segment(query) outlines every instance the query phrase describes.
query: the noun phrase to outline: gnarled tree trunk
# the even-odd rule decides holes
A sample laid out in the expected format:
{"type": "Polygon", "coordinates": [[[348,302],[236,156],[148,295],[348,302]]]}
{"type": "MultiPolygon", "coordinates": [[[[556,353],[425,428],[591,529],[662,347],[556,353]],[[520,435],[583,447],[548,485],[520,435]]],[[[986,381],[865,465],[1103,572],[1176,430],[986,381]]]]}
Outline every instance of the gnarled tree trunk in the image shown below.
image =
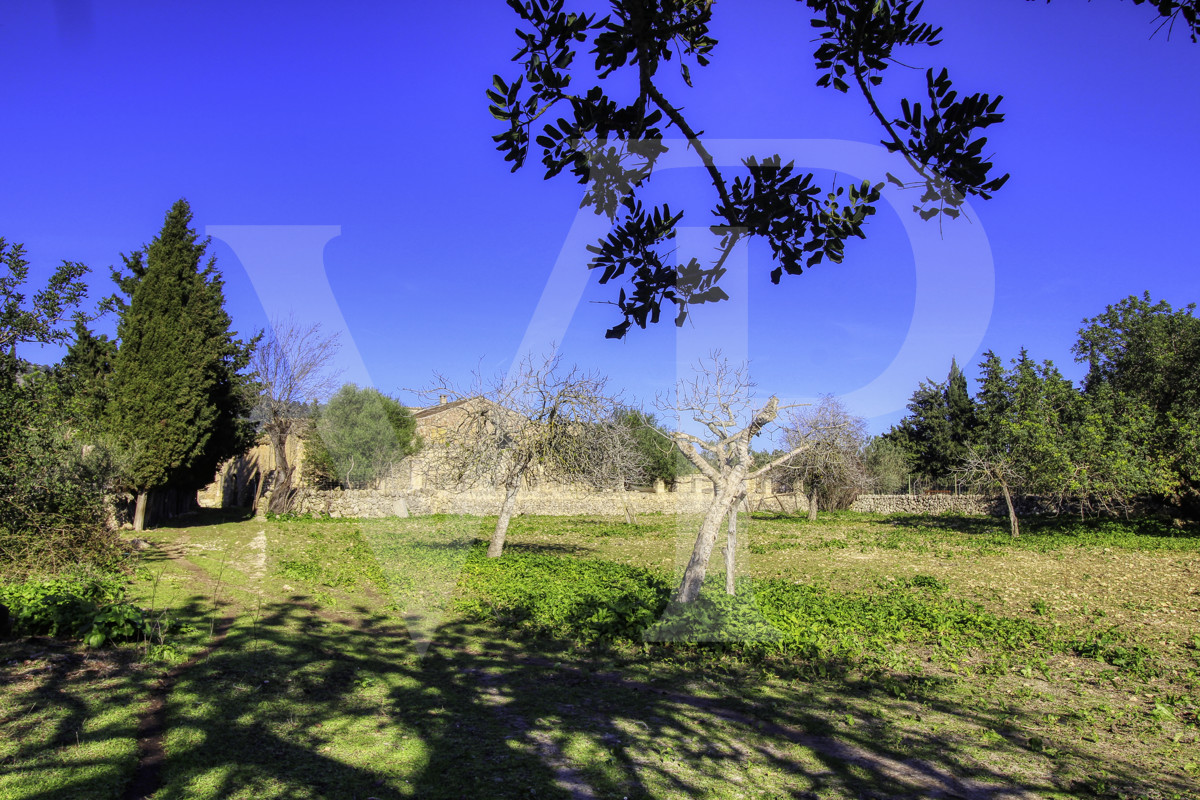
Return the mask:
{"type": "Polygon", "coordinates": [[[284,514],[291,510],[295,493],[292,487],[292,481],[294,469],[289,463],[286,451],[286,435],[272,434],[270,438],[275,460],[274,481],[268,506],[268,512],[276,514],[284,514]]]}
{"type": "Polygon", "coordinates": [[[1015,509],[1010,490],[1006,481],[1001,480],[1000,484],[1005,500],[1009,517],[1011,533],[1012,538],[1016,538],[1020,536],[1018,518],[1015,509]]]}
{"type": "Polygon", "coordinates": [[[726,591],[728,595],[736,595],[735,577],[736,573],[737,522],[738,510],[746,494],[740,494],[735,500],[728,516],[727,539],[726,545],[724,550],[726,578],[726,591]]]}
{"type": "Polygon", "coordinates": [[[808,514],[807,519],[814,522],[818,517],[818,491],[815,483],[810,482],[808,497],[808,514]]]}
{"type": "Polygon", "coordinates": [[[743,478],[739,475],[718,488],[704,518],[691,556],[684,572],[680,587],[674,600],[688,604],[698,597],[703,584],[707,567],[718,535],[720,524],[738,499],[738,490],[743,478]]]}
{"type": "Polygon", "coordinates": [[[136,502],[133,520],[133,527],[135,531],[144,531],[146,522],[147,509],[149,498],[149,490],[142,490],[137,493],[136,502]]]}

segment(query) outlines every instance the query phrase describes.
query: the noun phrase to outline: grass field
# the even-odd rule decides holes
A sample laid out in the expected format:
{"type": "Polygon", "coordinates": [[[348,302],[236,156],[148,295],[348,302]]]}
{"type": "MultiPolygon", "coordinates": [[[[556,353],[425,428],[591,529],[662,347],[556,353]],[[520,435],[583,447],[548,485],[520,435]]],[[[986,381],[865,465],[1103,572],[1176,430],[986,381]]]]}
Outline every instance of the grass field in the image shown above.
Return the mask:
{"type": "Polygon", "coordinates": [[[696,520],[644,516],[636,526],[601,518],[516,518],[504,558],[491,562],[480,551],[492,520],[456,517],[373,520],[240,520],[201,515],[149,533],[129,591],[136,602],[168,626],[161,640],[95,650],[42,637],[0,642],[0,798],[567,798],[1200,797],[1200,531],[1156,523],[1029,521],[1021,539],[1010,540],[998,519],[878,515],[828,514],[815,523],[787,517],[741,518],[738,598],[727,598],[719,553],[702,603],[683,611],[668,604],[676,567],[690,546],[696,520]]]}

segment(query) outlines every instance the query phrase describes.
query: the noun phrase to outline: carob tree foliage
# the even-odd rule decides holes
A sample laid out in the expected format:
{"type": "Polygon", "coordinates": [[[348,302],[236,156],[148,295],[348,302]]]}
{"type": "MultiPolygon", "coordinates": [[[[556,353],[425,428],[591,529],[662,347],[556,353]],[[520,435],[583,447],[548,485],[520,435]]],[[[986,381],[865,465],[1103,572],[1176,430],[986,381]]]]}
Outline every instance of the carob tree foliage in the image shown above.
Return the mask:
{"type": "MultiPolygon", "coordinates": [[[[589,249],[601,283],[622,281],[615,303],[623,319],[606,331],[609,338],[623,338],[632,326],[658,322],[663,305],[674,306],[676,325],[684,324],[690,305],[727,299],[719,283],[732,248],[744,237],[764,236],[775,257],[772,282],[826,261],[841,263],[848,238],[865,238],[863,224],[875,211],[884,182],[823,187],[815,174],[801,172],[777,154],[745,155],[740,171],[721,168],[703,141],[700,126],[685,116],[680,101],[667,96],[665,71],[671,64],[691,88],[694,68],[708,65],[718,43],[711,31],[713,0],[610,0],[611,12],[605,16],[568,9],[566,0],[507,0],[520,20],[517,76],[494,75],[488,94],[491,114],[505,126],[492,139],[516,172],[537,148],[548,179],[567,171],[587,187],[581,204],[612,220],[612,230],[589,249]],[[664,204],[647,207],[639,197],[670,143],[665,138],[674,127],[708,173],[713,191],[710,227],[718,242],[712,260],[691,259],[677,265],[669,252],[684,212],[664,204]],[[637,87],[628,103],[615,99],[615,91],[631,84],[637,87]],[[580,63],[583,53],[593,58],[591,69],[580,63]]],[[[853,86],[883,129],[882,145],[903,157],[912,172],[908,180],[889,174],[878,177],[919,191],[913,208],[922,218],[958,217],[968,197],[989,198],[1010,176],[995,175],[982,130],[1003,120],[999,96],[956,92],[946,69],[927,69],[920,99],[902,99],[894,106],[878,93],[899,48],[938,45],[943,29],[921,20],[922,2],[911,0],[804,0],[818,37],[814,57],[818,84],[846,94],[853,86]]],[[[1154,0],[1164,25],[1182,24],[1195,42],[1198,28],[1196,0],[1154,0]]]]}

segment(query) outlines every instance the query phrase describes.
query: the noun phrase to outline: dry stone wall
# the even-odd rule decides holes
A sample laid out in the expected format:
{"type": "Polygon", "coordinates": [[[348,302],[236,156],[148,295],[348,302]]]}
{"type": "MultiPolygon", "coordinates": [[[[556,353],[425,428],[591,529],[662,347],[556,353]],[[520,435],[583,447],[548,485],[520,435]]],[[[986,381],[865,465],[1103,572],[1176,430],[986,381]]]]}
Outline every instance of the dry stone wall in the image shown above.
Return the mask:
{"type": "MultiPolygon", "coordinates": [[[[296,512],[338,517],[377,518],[395,516],[442,514],[460,514],[480,516],[496,515],[503,501],[503,490],[477,490],[457,492],[445,490],[417,490],[400,493],[376,490],[342,490],[322,491],[304,490],[297,497],[296,512]]],[[[528,489],[518,495],[515,513],[530,515],[565,516],[579,515],[600,516],[623,516],[627,506],[633,514],[686,514],[701,513],[707,508],[709,496],[668,492],[606,492],[560,489],[548,490],[528,489]]]]}
{"type": "MultiPolygon", "coordinates": [[[[336,517],[363,518],[437,514],[493,515],[501,508],[502,489],[450,490],[428,484],[420,458],[404,460],[379,489],[321,491],[308,488],[299,490],[296,511],[336,517]]],[[[683,475],[670,492],[660,484],[652,490],[622,492],[547,485],[529,487],[518,495],[516,513],[531,515],[624,515],[627,507],[635,514],[695,514],[704,512],[712,496],[712,484],[701,474],[683,475]]],[[[212,484],[198,494],[201,507],[253,506],[261,510],[269,506],[269,497],[259,497],[266,477],[276,467],[273,449],[264,441],[244,455],[223,464],[212,484]]],[[[850,507],[857,512],[931,514],[952,513],[1004,515],[1003,501],[979,495],[930,494],[926,495],[860,495],[850,507]]],[[[797,493],[774,493],[766,483],[753,483],[743,510],[807,513],[807,497],[797,493]]],[[[462,404],[451,403],[418,411],[417,416],[423,436],[434,437],[439,426],[446,426],[462,404]]],[[[302,469],[303,455],[300,437],[294,436],[287,441],[289,463],[302,469]]],[[[1022,500],[1021,513],[1035,513],[1041,509],[1031,499],[1022,500]]]]}
{"type": "Polygon", "coordinates": [[[860,495],[850,507],[854,511],[885,514],[900,513],[933,515],[945,513],[984,515],[997,513],[995,498],[979,495],[924,494],[926,495],[860,495]]]}
{"type": "MultiPolygon", "coordinates": [[[[425,489],[402,492],[382,490],[342,490],[320,491],[310,489],[299,492],[295,511],[339,518],[371,518],[419,516],[434,514],[495,515],[503,502],[503,491],[482,489],[461,492],[425,489]]],[[[583,489],[534,489],[526,489],[518,495],[516,513],[530,515],[565,516],[624,516],[626,507],[634,514],[700,514],[707,509],[711,494],[698,492],[602,492],[583,489]]],[[[995,499],[977,495],[861,495],[850,508],[855,511],[879,513],[937,514],[946,513],[971,514],[991,514],[997,512],[995,499]]],[[[801,494],[777,494],[773,495],[750,495],[743,510],[802,513],[807,511],[807,499],[801,494]]]]}

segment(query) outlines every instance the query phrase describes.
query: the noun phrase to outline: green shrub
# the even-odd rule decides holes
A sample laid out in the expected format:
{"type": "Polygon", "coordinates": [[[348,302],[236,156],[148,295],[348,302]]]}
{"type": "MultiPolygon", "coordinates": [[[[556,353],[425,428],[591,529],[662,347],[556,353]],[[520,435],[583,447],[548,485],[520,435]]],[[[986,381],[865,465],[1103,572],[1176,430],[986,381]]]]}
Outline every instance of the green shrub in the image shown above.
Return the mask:
{"type": "Polygon", "coordinates": [[[143,611],[125,601],[125,586],[118,578],[56,578],[47,580],[29,580],[19,583],[0,585],[0,602],[9,608],[14,633],[21,635],[45,635],[55,637],[79,637],[90,647],[99,647],[109,642],[128,641],[147,638],[151,632],[150,623],[143,611]]]}

